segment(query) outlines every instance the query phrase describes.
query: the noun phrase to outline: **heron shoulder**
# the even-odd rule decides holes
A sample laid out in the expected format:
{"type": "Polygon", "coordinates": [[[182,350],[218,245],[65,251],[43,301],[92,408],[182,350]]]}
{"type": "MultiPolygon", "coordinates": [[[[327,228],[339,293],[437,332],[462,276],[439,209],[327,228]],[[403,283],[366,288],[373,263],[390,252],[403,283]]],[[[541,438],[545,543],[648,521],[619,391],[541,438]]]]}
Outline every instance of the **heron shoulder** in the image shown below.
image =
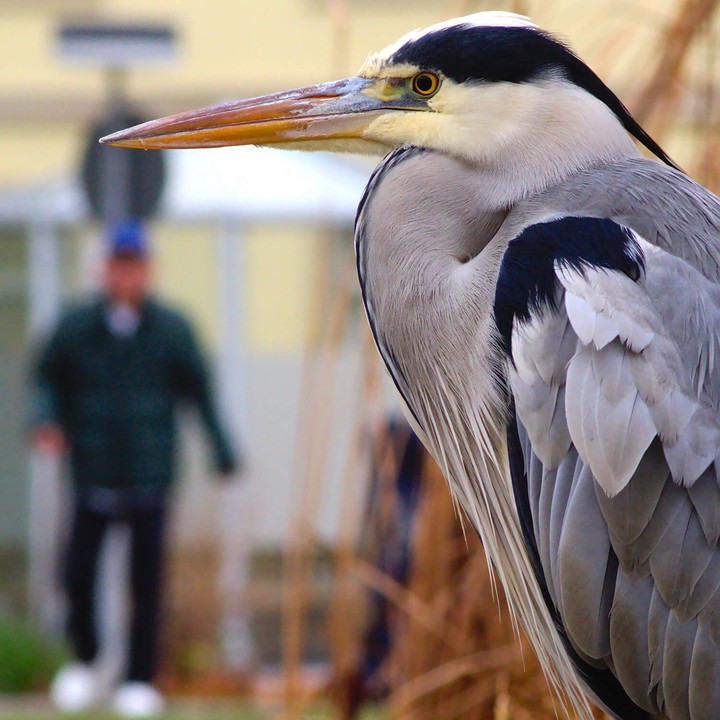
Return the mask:
{"type": "Polygon", "coordinates": [[[558,302],[556,268],[562,265],[583,272],[587,268],[602,268],[619,271],[634,280],[638,280],[644,270],[644,255],[633,233],[625,227],[606,218],[578,217],[569,216],[531,225],[509,243],[501,264],[495,289],[494,314],[506,353],[512,354],[512,330],[516,322],[528,322],[533,314],[540,314],[546,309],[555,310],[558,302]]]}
{"type": "Polygon", "coordinates": [[[587,168],[515,206],[505,229],[509,241],[532,224],[566,216],[606,218],[629,228],[652,245],[684,260],[713,282],[720,281],[720,198],[685,174],[662,163],[641,157],[635,157],[587,168]]]}
{"type": "Polygon", "coordinates": [[[720,349],[720,294],[714,284],[683,260],[653,247],[623,226],[607,219],[570,217],[530,226],[509,243],[498,272],[494,308],[495,323],[509,360],[509,383],[522,422],[526,425],[537,453],[550,468],[560,461],[572,442],[607,494],[613,497],[624,488],[654,437],[659,436],[675,482],[692,485],[713,461],[720,438],[720,367],[713,361],[720,349]]]}

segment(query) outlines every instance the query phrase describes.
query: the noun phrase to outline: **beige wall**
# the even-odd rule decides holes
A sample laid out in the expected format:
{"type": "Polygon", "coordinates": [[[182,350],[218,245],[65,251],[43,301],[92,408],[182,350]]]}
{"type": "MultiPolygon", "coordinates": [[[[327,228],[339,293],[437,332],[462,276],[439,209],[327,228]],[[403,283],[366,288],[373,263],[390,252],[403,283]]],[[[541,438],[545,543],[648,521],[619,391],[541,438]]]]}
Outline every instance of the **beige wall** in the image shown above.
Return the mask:
{"type": "Polygon", "coordinates": [[[0,186],[70,168],[78,151],[83,123],[100,107],[103,97],[103,76],[98,70],[59,63],[54,46],[54,34],[68,7],[115,18],[167,20],[176,27],[180,37],[180,55],[177,63],[132,74],[129,85],[131,98],[161,112],[230,95],[244,95],[327,79],[338,73],[350,74],[371,49],[390,41],[410,27],[434,21],[440,14],[433,2],[351,3],[353,19],[348,39],[339,53],[335,53],[333,24],[322,0],[103,0],[67,3],[36,0],[5,1],[0,3],[0,108],[0,186]]]}
{"type": "MultiPolygon", "coordinates": [[[[124,19],[169,20],[180,33],[180,54],[176,63],[131,74],[128,93],[152,114],[161,114],[227,97],[236,97],[320,81],[353,72],[369,52],[391,42],[407,30],[454,14],[488,8],[514,9],[530,13],[541,24],[571,40],[575,47],[629,101],[652,68],[651,58],[657,53],[660,31],[678,0],[586,0],[516,0],[478,1],[446,0],[207,0],[0,0],[0,188],[73,172],[80,152],[84,127],[103,105],[104,89],[101,71],[59,63],[54,46],[55,31],[64,16],[93,14],[124,19]],[[328,11],[329,5],[347,9],[339,18],[328,11]]],[[[246,277],[249,344],[256,352],[273,355],[297,351],[302,344],[312,292],[309,270],[313,259],[314,231],[301,228],[270,226],[252,229],[248,235],[246,277]]],[[[217,340],[216,251],[211,228],[165,226],[156,226],[159,283],[164,292],[194,313],[210,343],[217,340]]],[[[670,151],[681,159],[689,143],[687,134],[679,130],[668,143],[670,151]]]]}
{"type": "Polygon", "coordinates": [[[0,187],[42,175],[57,173],[73,167],[85,123],[101,106],[104,94],[102,73],[92,68],[70,66],[58,61],[54,45],[55,32],[64,16],[95,14],[123,19],[168,20],[180,34],[180,55],[177,63],[132,74],[129,95],[153,111],[164,112],[226,96],[240,96],[319,81],[353,72],[369,52],[387,44],[411,28],[427,24],[457,12],[493,8],[513,8],[530,12],[540,23],[568,38],[616,86],[632,92],[648,67],[650,57],[656,50],[657,33],[677,0],[656,0],[652,4],[633,0],[546,0],[510,1],[352,0],[330,3],[323,0],[103,0],[0,0],[0,158],[0,187]],[[347,6],[347,21],[336,22],[327,10],[328,4],[347,6]]]}
{"type": "MultiPolygon", "coordinates": [[[[243,257],[245,284],[242,300],[247,311],[246,344],[257,356],[294,354],[302,346],[307,333],[307,323],[313,298],[312,269],[316,256],[317,232],[311,228],[283,225],[258,225],[245,228],[243,257]]],[[[218,269],[217,240],[212,227],[195,224],[184,226],[158,223],[154,230],[157,287],[160,293],[178,307],[191,313],[197,322],[204,341],[213,349],[218,343],[218,295],[216,278],[218,269]]],[[[238,263],[238,278],[243,271],[242,264],[238,263]]]]}

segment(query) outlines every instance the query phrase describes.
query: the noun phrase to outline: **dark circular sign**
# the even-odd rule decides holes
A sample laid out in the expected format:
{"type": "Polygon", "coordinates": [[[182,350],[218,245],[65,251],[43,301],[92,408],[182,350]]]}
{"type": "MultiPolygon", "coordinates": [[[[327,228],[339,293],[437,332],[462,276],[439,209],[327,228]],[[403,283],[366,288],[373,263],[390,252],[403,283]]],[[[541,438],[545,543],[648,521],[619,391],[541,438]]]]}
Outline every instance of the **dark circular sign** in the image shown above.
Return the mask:
{"type": "Polygon", "coordinates": [[[147,219],[156,212],[162,195],[166,173],[164,153],[159,151],[138,151],[102,145],[98,143],[99,138],[119,130],[144,122],[145,118],[129,110],[120,110],[95,122],[89,131],[83,156],[81,172],[82,184],[93,214],[102,220],[135,219],[147,219]]]}

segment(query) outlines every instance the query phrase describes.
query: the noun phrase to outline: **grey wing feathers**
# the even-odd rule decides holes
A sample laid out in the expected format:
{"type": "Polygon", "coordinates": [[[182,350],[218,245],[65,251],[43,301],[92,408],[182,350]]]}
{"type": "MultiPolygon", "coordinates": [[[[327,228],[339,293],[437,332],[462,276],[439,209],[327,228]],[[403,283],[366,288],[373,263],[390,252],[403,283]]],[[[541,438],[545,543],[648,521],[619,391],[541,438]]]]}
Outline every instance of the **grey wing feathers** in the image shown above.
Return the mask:
{"type": "Polygon", "coordinates": [[[720,719],[720,486],[718,477],[720,376],[717,366],[720,329],[720,295],[713,284],[682,260],[646,246],[646,275],[637,282],[616,269],[555,265],[556,306],[539,309],[526,321],[514,320],[508,375],[524,458],[533,531],[548,592],[559,613],[572,646],[587,663],[612,670],[633,702],[652,716],[674,720],[720,719]]]}
{"type": "MultiPolygon", "coordinates": [[[[712,399],[698,386],[693,387],[691,374],[684,365],[672,326],[688,323],[688,316],[681,316],[673,323],[656,312],[652,294],[667,293],[668,288],[654,288],[646,282],[644,289],[621,272],[602,269],[573,270],[558,267],[558,278],[565,290],[565,305],[568,319],[579,338],[578,350],[568,366],[566,393],[574,399],[567,407],[568,426],[572,439],[608,494],[615,495],[631,476],[655,435],[661,438],[666,458],[676,481],[690,486],[714,460],[720,442],[720,426],[717,408],[712,406],[712,399]],[[580,306],[581,314],[566,309],[580,306]]],[[[684,265],[682,261],[662,253],[650,253],[648,263],[684,265]]],[[[707,345],[717,328],[705,328],[690,341],[696,346],[707,345]]]]}

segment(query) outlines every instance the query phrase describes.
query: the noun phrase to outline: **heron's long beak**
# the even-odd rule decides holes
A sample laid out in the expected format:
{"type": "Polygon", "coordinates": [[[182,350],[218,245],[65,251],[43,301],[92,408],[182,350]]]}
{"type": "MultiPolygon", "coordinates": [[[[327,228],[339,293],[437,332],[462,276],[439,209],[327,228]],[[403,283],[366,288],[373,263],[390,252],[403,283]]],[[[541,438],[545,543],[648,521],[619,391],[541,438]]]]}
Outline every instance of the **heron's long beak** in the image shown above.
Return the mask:
{"type": "Polygon", "coordinates": [[[271,145],[304,141],[319,141],[362,137],[363,132],[376,116],[392,108],[392,98],[384,99],[375,92],[367,95],[365,91],[375,83],[367,78],[354,77],[347,79],[261,97],[207,107],[152,121],[103,137],[101,143],[133,148],[156,149],[211,147],[234,145],[271,145]]]}

